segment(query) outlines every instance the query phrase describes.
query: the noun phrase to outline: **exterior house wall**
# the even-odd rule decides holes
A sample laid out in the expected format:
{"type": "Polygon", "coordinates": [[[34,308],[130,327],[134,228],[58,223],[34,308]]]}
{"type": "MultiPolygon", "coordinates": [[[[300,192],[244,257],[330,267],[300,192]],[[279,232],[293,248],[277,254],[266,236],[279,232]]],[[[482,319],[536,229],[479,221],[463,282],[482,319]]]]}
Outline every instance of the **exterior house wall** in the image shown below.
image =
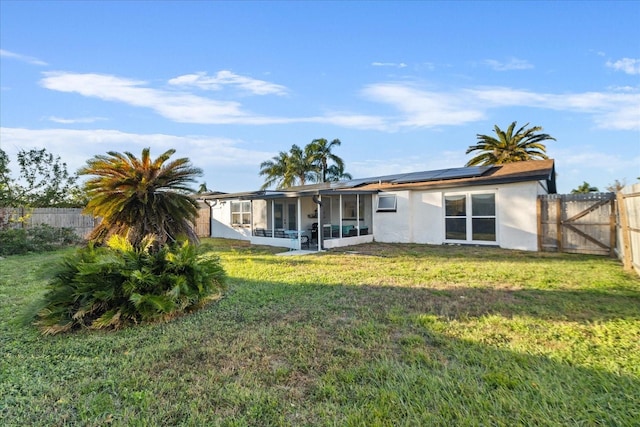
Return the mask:
{"type": "Polygon", "coordinates": [[[526,182],[505,185],[500,187],[496,203],[497,205],[499,243],[501,247],[510,249],[534,251],[538,251],[537,224],[537,196],[540,188],[537,182],[526,182]]]}
{"type": "Polygon", "coordinates": [[[397,212],[374,212],[374,233],[376,241],[391,243],[407,243],[440,244],[446,243],[444,231],[445,225],[443,200],[445,194],[456,193],[493,192],[496,196],[496,243],[503,248],[537,251],[537,220],[536,199],[538,194],[545,191],[537,182],[525,182],[491,186],[476,186],[460,188],[429,190],[407,190],[381,193],[386,195],[395,194],[397,198],[397,212]]]}
{"type": "Polygon", "coordinates": [[[211,236],[215,237],[231,239],[250,240],[250,230],[245,228],[231,226],[231,212],[230,203],[224,202],[220,202],[211,208],[211,236]]]}
{"type": "Polygon", "coordinates": [[[394,192],[385,192],[380,194],[388,195],[392,194],[396,196],[396,212],[377,212],[377,196],[374,204],[374,235],[376,241],[390,243],[396,243],[411,242],[411,221],[408,220],[414,207],[409,199],[411,194],[409,191],[398,191],[394,192]]]}

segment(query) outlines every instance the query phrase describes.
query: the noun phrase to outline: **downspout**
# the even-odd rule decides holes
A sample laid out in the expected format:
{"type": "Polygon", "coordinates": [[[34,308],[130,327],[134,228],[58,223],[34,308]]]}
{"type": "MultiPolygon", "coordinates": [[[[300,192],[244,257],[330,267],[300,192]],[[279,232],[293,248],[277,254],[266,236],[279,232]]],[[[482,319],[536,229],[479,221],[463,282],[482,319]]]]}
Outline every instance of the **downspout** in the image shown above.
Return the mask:
{"type": "Polygon", "coordinates": [[[302,222],[301,207],[301,199],[298,195],[297,200],[297,224],[298,228],[297,233],[297,249],[300,250],[302,249],[301,244],[302,238],[302,231],[301,226],[302,222]]]}

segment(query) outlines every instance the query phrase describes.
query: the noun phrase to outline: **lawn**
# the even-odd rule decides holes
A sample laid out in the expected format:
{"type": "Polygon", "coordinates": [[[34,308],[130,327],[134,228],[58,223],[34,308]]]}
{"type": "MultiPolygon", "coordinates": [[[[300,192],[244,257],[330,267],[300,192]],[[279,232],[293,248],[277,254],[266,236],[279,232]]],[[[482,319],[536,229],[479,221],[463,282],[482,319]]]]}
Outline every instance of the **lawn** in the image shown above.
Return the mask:
{"type": "Polygon", "coordinates": [[[547,253],[530,253],[489,248],[447,246],[368,244],[308,256],[279,257],[274,248],[250,247],[243,242],[212,239],[204,243],[220,254],[230,282],[225,297],[198,312],[166,323],[140,326],[114,332],[85,332],[43,337],[28,321],[56,263],[67,251],[0,259],[0,426],[84,425],[325,426],[633,426],[640,420],[640,279],[623,271],[618,261],[602,257],[547,253]]]}

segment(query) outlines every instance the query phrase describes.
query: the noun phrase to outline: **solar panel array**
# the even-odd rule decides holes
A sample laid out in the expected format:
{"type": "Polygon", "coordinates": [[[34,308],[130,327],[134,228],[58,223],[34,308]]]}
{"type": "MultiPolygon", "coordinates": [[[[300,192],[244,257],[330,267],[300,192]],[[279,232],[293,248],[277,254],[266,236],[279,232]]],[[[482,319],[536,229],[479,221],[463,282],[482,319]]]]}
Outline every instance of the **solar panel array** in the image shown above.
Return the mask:
{"type": "Polygon", "coordinates": [[[407,173],[374,177],[352,180],[345,182],[345,186],[350,187],[356,187],[369,184],[378,183],[392,183],[396,184],[418,182],[420,182],[476,177],[482,175],[492,167],[488,166],[473,166],[471,167],[465,167],[426,171],[407,173]]]}

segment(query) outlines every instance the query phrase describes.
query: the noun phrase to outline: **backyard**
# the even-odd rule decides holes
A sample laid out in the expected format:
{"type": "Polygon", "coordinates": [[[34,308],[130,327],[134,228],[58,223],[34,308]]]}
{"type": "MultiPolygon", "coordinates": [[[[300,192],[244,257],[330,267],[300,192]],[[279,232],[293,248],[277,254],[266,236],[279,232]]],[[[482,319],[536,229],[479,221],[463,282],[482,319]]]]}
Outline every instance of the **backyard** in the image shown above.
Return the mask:
{"type": "Polygon", "coordinates": [[[347,426],[468,426],[483,425],[596,426],[632,426],[640,417],[640,278],[624,272],[618,260],[595,256],[511,251],[485,247],[367,244],[305,256],[276,256],[277,248],[250,246],[238,240],[205,239],[202,244],[219,254],[229,280],[224,297],[201,310],[166,323],[140,325],[114,332],[88,331],[44,337],[29,322],[54,267],[70,250],[0,258],[0,424],[4,426],[95,425],[347,426]]]}

